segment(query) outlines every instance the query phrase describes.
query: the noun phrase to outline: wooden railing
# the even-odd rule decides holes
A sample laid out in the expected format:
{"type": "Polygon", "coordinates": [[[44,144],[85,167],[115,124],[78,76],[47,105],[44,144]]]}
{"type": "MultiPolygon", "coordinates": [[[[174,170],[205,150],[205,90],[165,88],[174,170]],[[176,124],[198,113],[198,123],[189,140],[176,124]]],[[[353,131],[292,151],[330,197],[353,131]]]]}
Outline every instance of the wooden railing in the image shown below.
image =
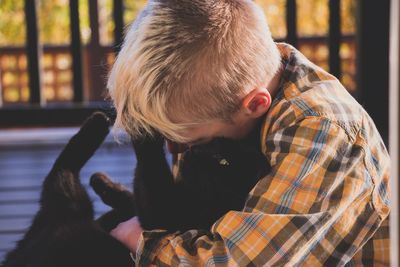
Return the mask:
{"type": "MultiPolygon", "coordinates": [[[[44,46],[42,58],[42,85],[41,93],[46,103],[68,103],[74,101],[72,57],[68,46],[44,46]]],[[[25,104],[29,103],[30,95],[28,80],[28,74],[26,53],[24,47],[2,47],[0,50],[0,63],[1,67],[0,80],[2,91],[1,99],[4,107],[20,104],[25,104]]],[[[320,37],[315,37],[299,38],[298,43],[299,49],[312,61],[316,64],[328,70],[329,68],[327,37],[320,37]]],[[[355,36],[344,36],[342,39],[341,68],[343,69],[342,80],[351,93],[355,91],[355,36]]],[[[102,64],[105,70],[109,69],[114,59],[114,51],[112,46],[102,47],[102,52],[106,55],[102,64]]],[[[81,93],[87,101],[97,101],[90,98],[95,94],[89,91],[91,87],[89,75],[83,75],[82,82],[83,91],[81,93]]],[[[82,70],[84,74],[90,73],[89,58],[90,54],[88,46],[82,48],[82,70]]]]}
{"type": "MultiPolygon", "coordinates": [[[[58,47],[40,46],[38,40],[36,5],[37,0],[25,0],[25,17],[27,33],[26,40],[26,47],[14,48],[0,48],[0,91],[0,127],[43,125],[56,125],[79,124],[86,115],[98,107],[110,107],[105,100],[105,83],[109,66],[119,49],[123,37],[124,13],[123,0],[113,0],[114,43],[106,48],[99,43],[98,0],[88,0],[91,37],[89,43],[83,47],[80,36],[79,11],[76,0],[69,0],[71,45],[58,47]]],[[[387,35],[385,31],[381,29],[388,20],[387,4],[390,0],[383,0],[383,5],[377,6],[367,1],[358,1],[357,35],[345,36],[341,35],[340,0],[331,0],[327,2],[329,9],[329,30],[327,36],[302,38],[297,31],[297,11],[296,0],[286,0],[286,20],[287,34],[283,41],[290,43],[301,50],[310,59],[341,79],[350,92],[364,103],[374,119],[374,113],[382,115],[379,110],[374,109],[376,97],[368,97],[374,90],[371,85],[378,82],[387,91],[387,76],[381,74],[378,79],[372,79],[371,72],[375,66],[369,59],[372,55],[380,60],[381,65],[387,62],[387,39],[381,37],[387,35]],[[371,11],[380,15],[380,21],[370,22],[371,11]],[[381,38],[375,38],[371,34],[371,28],[375,35],[381,38]]],[[[387,122],[377,128],[387,128],[387,122]]],[[[384,95],[387,102],[387,92],[384,95]]],[[[376,116],[376,121],[380,119],[376,116]]]]}
{"type": "MultiPolygon", "coordinates": [[[[73,102],[75,93],[74,89],[72,57],[69,46],[43,46],[41,65],[41,94],[46,104],[53,103],[64,103],[73,102]]],[[[27,59],[25,47],[0,47],[0,64],[1,68],[0,77],[0,82],[2,90],[1,99],[3,108],[15,105],[28,104],[30,99],[29,80],[29,71],[27,65],[27,59]]],[[[90,48],[86,46],[82,48],[82,84],[80,87],[84,89],[78,93],[83,95],[78,97],[90,101],[95,101],[99,100],[94,96],[96,92],[90,92],[88,88],[92,87],[90,76],[91,69],[90,66],[90,48]]],[[[101,52],[105,55],[104,60],[101,65],[107,71],[114,59],[114,54],[112,46],[101,47],[101,52]]],[[[105,76],[101,79],[105,80],[105,76]]]]}

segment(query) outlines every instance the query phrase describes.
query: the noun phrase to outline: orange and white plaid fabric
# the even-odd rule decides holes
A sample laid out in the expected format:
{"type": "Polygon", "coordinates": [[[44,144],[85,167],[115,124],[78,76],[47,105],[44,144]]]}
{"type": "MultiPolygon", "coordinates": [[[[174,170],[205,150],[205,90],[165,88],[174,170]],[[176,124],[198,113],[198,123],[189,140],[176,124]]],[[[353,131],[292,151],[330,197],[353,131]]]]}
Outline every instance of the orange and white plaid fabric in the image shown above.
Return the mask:
{"type": "Polygon", "coordinates": [[[388,185],[390,157],[371,119],[361,106],[354,100],[337,79],[310,62],[298,51],[289,45],[281,43],[279,47],[285,64],[279,92],[266,116],[262,126],[260,145],[272,168],[271,172],[260,180],[250,193],[242,211],[230,211],[216,222],[210,231],[199,230],[170,234],[163,231],[144,231],[137,254],[137,264],[143,266],[307,266],[389,266],[389,228],[388,224],[389,206],[388,185]]]}

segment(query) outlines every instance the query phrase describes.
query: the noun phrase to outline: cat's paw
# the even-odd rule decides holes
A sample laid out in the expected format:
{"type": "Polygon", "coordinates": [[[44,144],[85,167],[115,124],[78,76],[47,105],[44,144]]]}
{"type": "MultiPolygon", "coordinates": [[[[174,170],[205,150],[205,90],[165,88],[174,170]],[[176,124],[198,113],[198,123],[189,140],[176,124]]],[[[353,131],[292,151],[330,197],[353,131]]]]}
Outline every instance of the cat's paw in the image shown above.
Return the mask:
{"type": "Polygon", "coordinates": [[[102,200],[106,204],[116,209],[123,209],[130,205],[134,202],[133,193],[129,191],[126,187],[118,183],[113,182],[106,174],[99,172],[92,174],[90,181],[90,185],[96,193],[102,200]]]}
{"type": "Polygon", "coordinates": [[[100,111],[96,111],[87,118],[83,124],[82,128],[87,128],[100,130],[99,129],[105,130],[109,130],[108,129],[111,123],[111,119],[104,113],[100,111]]]}
{"type": "Polygon", "coordinates": [[[57,159],[53,167],[55,170],[64,169],[74,172],[78,172],[91,157],[100,146],[109,132],[110,119],[102,112],[95,112],[85,121],[79,130],[69,141],[57,159]]]}

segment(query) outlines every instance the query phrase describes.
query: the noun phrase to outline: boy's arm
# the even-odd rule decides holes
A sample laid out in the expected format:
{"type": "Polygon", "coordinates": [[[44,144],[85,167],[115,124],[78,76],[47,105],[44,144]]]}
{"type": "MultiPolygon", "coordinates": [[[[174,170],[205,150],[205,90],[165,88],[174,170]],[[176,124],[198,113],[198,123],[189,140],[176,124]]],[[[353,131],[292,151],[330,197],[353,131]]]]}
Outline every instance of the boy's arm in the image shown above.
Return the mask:
{"type": "MultiPolygon", "coordinates": [[[[259,181],[250,194],[243,211],[231,211],[218,220],[213,226],[210,232],[194,230],[183,233],[169,234],[162,231],[143,232],[141,242],[137,251],[139,266],[157,265],[174,266],[182,265],[195,266],[219,266],[223,265],[240,266],[251,265],[255,266],[292,264],[302,262],[313,265],[325,265],[329,266],[344,265],[373,234],[388,214],[387,193],[387,166],[381,166],[381,173],[374,172],[371,165],[368,145],[357,134],[350,139],[342,128],[329,120],[316,117],[308,117],[303,120],[267,136],[264,142],[268,148],[268,155],[272,168],[272,172],[259,181]]],[[[388,160],[387,155],[382,153],[383,161],[388,160]]]]}

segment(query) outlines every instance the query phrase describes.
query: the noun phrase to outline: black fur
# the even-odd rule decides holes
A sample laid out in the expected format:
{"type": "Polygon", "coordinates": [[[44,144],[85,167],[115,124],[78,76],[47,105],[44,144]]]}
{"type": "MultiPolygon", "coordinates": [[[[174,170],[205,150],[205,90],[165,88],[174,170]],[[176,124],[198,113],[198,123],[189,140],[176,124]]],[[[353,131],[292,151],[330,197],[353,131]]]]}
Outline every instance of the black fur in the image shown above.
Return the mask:
{"type": "Polygon", "coordinates": [[[2,267],[79,267],[102,266],[106,267],[115,266],[132,266],[133,262],[130,258],[128,250],[119,242],[113,238],[93,220],[93,208],[90,200],[79,180],[79,171],[100,145],[108,133],[109,119],[99,112],[90,117],[75,136],[69,142],[57,159],[48,175],[44,180],[40,203],[40,208],[34,219],[32,224],[22,240],[18,242],[17,247],[7,255],[2,267]]]}
{"type": "MultiPolygon", "coordinates": [[[[164,141],[160,134],[153,137],[149,137],[139,140],[132,140],[137,159],[137,166],[135,171],[134,188],[134,194],[137,214],[143,229],[165,229],[171,231],[194,229],[208,229],[217,219],[230,210],[241,210],[244,206],[248,193],[260,178],[268,172],[267,160],[257,148],[246,145],[241,142],[222,138],[218,138],[207,144],[196,146],[185,152],[181,168],[181,180],[174,181],[169,165],[165,157],[163,145],[164,141]]],[[[98,173],[92,176],[92,181],[99,181],[104,180],[103,187],[106,183],[110,186],[109,190],[98,190],[94,184],[94,189],[106,203],[111,201],[106,199],[110,194],[113,185],[104,174],[98,173]],[[103,196],[102,192],[108,192],[103,196]]],[[[109,227],[115,227],[118,219],[109,227]]]]}
{"type": "Polygon", "coordinates": [[[120,222],[137,215],[144,229],[165,229],[170,231],[194,229],[208,229],[221,216],[230,210],[242,210],[248,193],[255,184],[268,170],[267,162],[259,149],[245,145],[238,141],[218,138],[208,144],[196,146],[184,154],[180,180],[174,180],[164,152],[164,139],[159,135],[132,141],[137,157],[134,184],[134,194],[125,188],[113,182],[104,174],[96,173],[91,178],[90,184],[105,203],[114,208],[94,222],[92,204],[79,179],[79,170],[93,154],[108,133],[108,118],[98,112],[86,121],[79,132],[70,141],[58,158],[49,174],[44,181],[41,199],[41,207],[25,237],[18,243],[17,248],[8,254],[3,266],[8,267],[49,267],[132,266],[133,263],[126,248],[107,233],[120,222]]]}

